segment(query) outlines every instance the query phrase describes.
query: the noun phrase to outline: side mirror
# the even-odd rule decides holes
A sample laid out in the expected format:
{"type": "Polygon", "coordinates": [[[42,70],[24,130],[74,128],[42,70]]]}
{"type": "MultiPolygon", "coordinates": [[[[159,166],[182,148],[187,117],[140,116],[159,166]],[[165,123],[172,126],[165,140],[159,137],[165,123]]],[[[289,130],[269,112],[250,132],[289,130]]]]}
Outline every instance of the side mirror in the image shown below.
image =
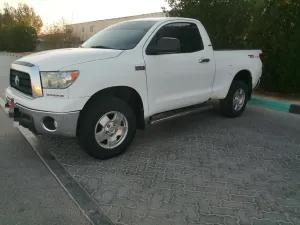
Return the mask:
{"type": "Polygon", "coordinates": [[[180,41],[178,39],[174,38],[166,37],[162,37],[164,38],[160,38],[155,46],[148,47],[146,53],[149,55],[169,54],[175,53],[179,53],[181,49],[180,45],[180,41]]]}

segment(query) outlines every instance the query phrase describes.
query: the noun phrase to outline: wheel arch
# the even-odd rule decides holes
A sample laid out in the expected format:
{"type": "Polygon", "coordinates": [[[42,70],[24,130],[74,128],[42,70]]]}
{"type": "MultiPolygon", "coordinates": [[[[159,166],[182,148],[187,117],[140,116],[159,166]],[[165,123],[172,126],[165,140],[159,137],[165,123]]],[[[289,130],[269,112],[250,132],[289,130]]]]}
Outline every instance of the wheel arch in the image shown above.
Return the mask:
{"type": "Polygon", "coordinates": [[[108,97],[116,97],[121,99],[128,103],[133,109],[136,115],[137,123],[137,128],[142,130],[145,129],[144,110],[143,102],[141,97],[139,93],[134,89],[130,87],[126,86],[113,86],[115,87],[111,87],[103,89],[93,94],[85,104],[83,108],[80,113],[77,125],[77,136],[81,120],[83,117],[85,113],[91,106],[97,102],[97,99],[108,97]]]}
{"type": "Polygon", "coordinates": [[[252,75],[250,71],[248,70],[240,70],[234,77],[231,84],[231,86],[233,82],[237,80],[239,80],[245,82],[248,87],[249,90],[248,95],[248,100],[250,100],[252,95],[252,75]]]}

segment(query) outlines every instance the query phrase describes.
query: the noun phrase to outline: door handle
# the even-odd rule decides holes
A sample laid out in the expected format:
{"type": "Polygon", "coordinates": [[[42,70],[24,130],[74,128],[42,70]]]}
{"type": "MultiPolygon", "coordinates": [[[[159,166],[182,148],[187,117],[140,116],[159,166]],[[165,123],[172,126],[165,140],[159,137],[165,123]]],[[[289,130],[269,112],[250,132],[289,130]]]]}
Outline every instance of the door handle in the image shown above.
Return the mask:
{"type": "Polygon", "coordinates": [[[199,59],[199,63],[206,63],[210,62],[210,59],[206,58],[202,59],[199,59]]]}

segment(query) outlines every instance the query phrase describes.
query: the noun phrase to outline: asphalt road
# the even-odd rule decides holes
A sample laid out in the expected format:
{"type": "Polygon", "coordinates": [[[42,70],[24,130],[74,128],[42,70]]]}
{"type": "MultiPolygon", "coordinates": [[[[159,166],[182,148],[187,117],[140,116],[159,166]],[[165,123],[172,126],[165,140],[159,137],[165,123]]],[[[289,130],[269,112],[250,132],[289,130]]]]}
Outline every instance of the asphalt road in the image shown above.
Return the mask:
{"type": "Polygon", "coordinates": [[[0,55],[0,97],[5,98],[5,90],[9,85],[9,72],[10,66],[14,61],[18,59],[18,57],[14,56],[4,55],[0,55]]]}
{"type": "Polygon", "coordinates": [[[86,225],[90,224],[76,205],[70,198],[47,168],[37,156],[31,147],[17,129],[14,127],[12,122],[0,107],[0,197],[0,225],[86,225]]]}

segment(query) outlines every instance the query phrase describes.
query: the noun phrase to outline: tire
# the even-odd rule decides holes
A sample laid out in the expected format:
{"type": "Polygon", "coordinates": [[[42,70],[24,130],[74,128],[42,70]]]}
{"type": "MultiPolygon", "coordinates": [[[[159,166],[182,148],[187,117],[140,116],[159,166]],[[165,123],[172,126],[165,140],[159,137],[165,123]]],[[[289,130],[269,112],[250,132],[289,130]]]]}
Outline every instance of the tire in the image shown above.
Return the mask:
{"type": "MultiPolygon", "coordinates": [[[[225,99],[220,100],[220,109],[222,114],[227,117],[232,118],[238,117],[241,116],[245,109],[247,104],[248,98],[249,89],[246,83],[242,81],[238,80],[234,80],[232,84],[227,95],[225,99]],[[235,100],[234,102],[235,95],[239,90],[239,93],[244,93],[244,100],[241,106],[241,101],[239,101],[239,107],[236,107],[236,104],[234,104],[235,100]]],[[[242,96],[242,94],[239,95],[242,96]]]]}
{"type": "Polygon", "coordinates": [[[121,99],[113,97],[109,97],[111,98],[99,99],[93,103],[91,107],[87,108],[80,122],[78,140],[85,151],[94,158],[105,160],[119,155],[125,152],[131,143],[135,135],[136,129],[136,116],[133,110],[126,102],[121,99]],[[121,119],[113,119],[119,115],[118,118],[124,119],[120,122],[121,119]],[[96,132],[98,135],[98,142],[96,138],[96,132]],[[107,138],[107,139],[101,142],[102,138],[107,138]]]}

